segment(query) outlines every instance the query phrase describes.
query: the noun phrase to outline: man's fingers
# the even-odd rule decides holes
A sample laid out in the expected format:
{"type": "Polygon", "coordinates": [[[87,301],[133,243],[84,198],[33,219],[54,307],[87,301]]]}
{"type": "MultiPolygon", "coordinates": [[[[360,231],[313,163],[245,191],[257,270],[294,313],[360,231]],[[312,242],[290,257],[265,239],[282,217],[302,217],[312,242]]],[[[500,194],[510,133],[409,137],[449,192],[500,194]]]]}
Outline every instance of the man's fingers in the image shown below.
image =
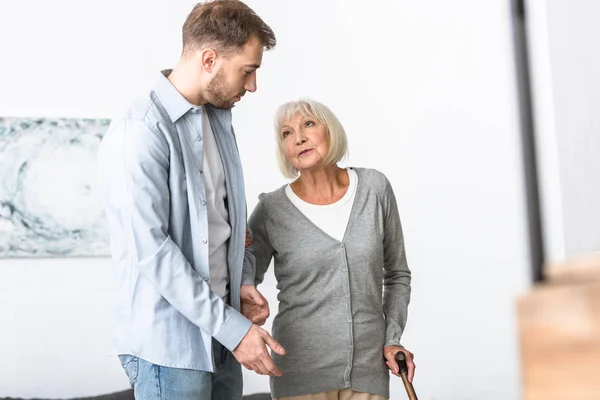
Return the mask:
{"type": "Polygon", "coordinates": [[[264,353],[260,357],[260,358],[255,361],[254,366],[254,370],[258,373],[263,375],[276,376],[281,376],[282,372],[275,364],[265,349],[264,353]]]}
{"type": "Polygon", "coordinates": [[[267,333],[267,332],[263,330],[262,332],[263,338],[265,342],[268,346],[270,348],[276,353],[280,355],[285,355],[285,350],[281,344],[280,344],[267,333]]]}
{"type": "Polygon", "coordinates": [[[249,370],[254,371],[254,370],[251,365],[250,365],[246,363],[242,363],[242,366],[249,370]]]}
{"type": "Polygon", "coordinates": [[[285,351],[281,345],[271,337],[268,332],[256,325],[253,325],[242,341],[233,352],[237,360],[246,368],[260,374],[274,376],[280,376],[284,374],[275,364],[268,351],[267,346],[271,348],[277,354],[284,355],[285,351]]]}
{"type": "Polygon", "coordinates": [[[260,359],[258,359],[255,364],[255,371],[260,374],[265,375],[269,375],[269,373],[268,369],[260,359]]]}
{"type": "Polygon", "coordinates": [[[283,374],[281,370],[276,366],[271,357],[267,353],[263,359],[261,360],[264,367],[267,371],[268,375],[273,376],[282,376],[283,374]]]}
{"type": "Polygon", "coordinates": [[[256,359],[252,364],[247,366],[244,364],[248,369],[252,370],[257,373],[262,375],[279,376],[283,375],[282,371],[277,367],[266,351],[260,358],[256,359]]]}

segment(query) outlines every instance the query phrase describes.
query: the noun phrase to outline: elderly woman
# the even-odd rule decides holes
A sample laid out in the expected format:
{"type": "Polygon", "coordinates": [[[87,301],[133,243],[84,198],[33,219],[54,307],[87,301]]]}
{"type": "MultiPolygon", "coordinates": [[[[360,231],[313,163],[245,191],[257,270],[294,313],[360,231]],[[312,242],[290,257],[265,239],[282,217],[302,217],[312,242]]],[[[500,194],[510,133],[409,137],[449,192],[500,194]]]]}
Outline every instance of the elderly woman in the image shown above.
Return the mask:
{"type": "Polygon", "coordinates": [[[377,170],[362,168],[340,168],[337,164],[347,153],[347,139],[340,121],[326,106],[315,101],[303,100],[284,104],[278,109],[275,120],[279,165],[284,176],[296,180],[270,193],[262,194],[249,222],[256,265],[256,285],[260,284],[273,257],[278,290],[279,310],[273,322],[273,336],[286,350],[286,356],[272,355],[284,375],[270,377],[273,398],[300,400],[381,400],[389,397],[389,370],[398,375],[398,368],[393,356],[399,351],[404,352],[408,362],[410,380],[414,370],[411,353],[401,347],[401,336],[405,326],[410,295],[411,274],[407,265],[400,219],[393,190],[387,178],[377,170]]]}

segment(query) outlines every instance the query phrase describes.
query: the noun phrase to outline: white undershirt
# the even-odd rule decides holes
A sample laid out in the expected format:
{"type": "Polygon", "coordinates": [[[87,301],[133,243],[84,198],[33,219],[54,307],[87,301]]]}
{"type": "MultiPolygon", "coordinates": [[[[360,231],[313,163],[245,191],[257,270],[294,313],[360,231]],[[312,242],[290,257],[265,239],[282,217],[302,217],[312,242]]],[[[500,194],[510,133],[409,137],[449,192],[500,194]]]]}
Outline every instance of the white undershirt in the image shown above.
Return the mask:
{"type": "Polygon", "coordinates": [[[208,220],[210,286],[213,292],[222,298],[227,297],[229,290],[229,281],[227,257],[228,249],[228,241],[231,234],[231,230],[226,203],[227,192],[226,191],[224,170],[219,152],[207,113],[203,109],[202,116],[203,158],[203,168],[205,180],[207,214],[208,220]]]}
{"type": "Polygon", "coordinates": [[[350,216],[356,193],[356,189],[358,181],[358,175],[353,169],[349,168],[347,170],[349,177],[349,186],[345,195],[339,200],[334,203],[326,205],[316,205],[308,203],[298,197],[293,191],[289,183],[285,189],[286,195],[291,201],[310,221],[327,234],[333,238],[341,242],[343,240],[350,216]]]}

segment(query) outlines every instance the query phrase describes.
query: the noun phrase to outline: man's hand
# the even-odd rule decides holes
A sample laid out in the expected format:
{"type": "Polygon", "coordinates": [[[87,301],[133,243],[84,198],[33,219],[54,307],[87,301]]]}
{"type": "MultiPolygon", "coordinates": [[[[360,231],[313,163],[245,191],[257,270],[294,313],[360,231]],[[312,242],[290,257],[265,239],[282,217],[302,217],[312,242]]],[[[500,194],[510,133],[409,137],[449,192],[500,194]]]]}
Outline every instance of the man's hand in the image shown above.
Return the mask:
{"type": "Polygon", "coordinates": [[[241,300],[241,313],[255,324],[262,326],[266,321],[270,314],[269,306],[267,301],[257,289],[252,285],[243,284],[241,288],[240,296],[241,300]]]}
{"type": "Polygon", "coordinates": [[[245,244],[245,248],[249,248],[252,243],[252,238],[248,229],[246,229],[246,235],[245,244]]]}
{"type": "Polygon", "coordinates": [[[386,364],[393,374],[400,377],[399,368],[395,359],[395,354],[400,351],[404,353],[408,369],[408,380],[412,382],[414,375],[415,365],[413,359],[414,359],[414,355],[403,347],[394,345],[390,345],[383,348],[383,354],[386,360],[386,364]]]}
{"type": "Polygon", "coordinates": [[[256,325],[252,325],[250,329],[233,352],[233,354],[240,364],[246,368],[254,371],[262,375],[279,376],[283,375],[282,371],[275,365],[267,350],[266,346],[270,347],[274,352],[280,355],[285,355],[285,349],[276,341],[270,336],[268,332],[256,325]]]}

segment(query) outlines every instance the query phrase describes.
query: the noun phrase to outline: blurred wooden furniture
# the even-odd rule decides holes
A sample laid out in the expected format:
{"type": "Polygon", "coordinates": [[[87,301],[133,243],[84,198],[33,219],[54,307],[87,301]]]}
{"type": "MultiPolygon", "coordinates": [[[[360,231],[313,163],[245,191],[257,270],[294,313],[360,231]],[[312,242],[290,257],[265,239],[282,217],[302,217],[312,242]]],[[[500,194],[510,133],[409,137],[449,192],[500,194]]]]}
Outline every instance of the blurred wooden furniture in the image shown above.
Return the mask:
{"type": "Polygon", "coordinates": [[[520,346],[523,400],[591,400],[600,399],[600,255],[557,265],[547,266],[547,279],[544,283],[534,286],[530,292],[519,299],[517,308],[520,346]]]}

